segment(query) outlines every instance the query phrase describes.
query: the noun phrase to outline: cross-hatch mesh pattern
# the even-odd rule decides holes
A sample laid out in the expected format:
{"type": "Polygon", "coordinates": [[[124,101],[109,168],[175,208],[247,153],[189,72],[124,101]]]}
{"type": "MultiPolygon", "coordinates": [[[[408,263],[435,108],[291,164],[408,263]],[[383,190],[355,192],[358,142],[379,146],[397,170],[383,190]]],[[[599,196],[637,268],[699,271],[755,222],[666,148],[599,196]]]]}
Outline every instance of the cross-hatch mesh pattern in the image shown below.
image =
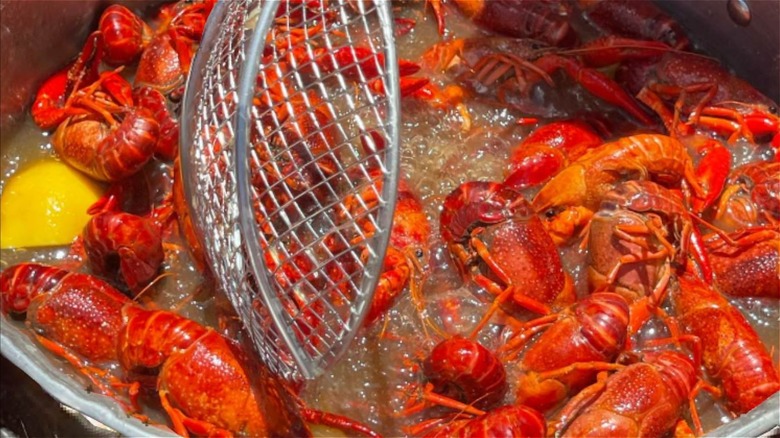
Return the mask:
{"type": "Polygon", "coordinates": [[[278,3],[243,0],[219,3],[211,16],[190,80],[185,103],[182,157],[185,186],[196,227],[200,232],[213,272],[250,332],[264,361],[285,377],[313,376],[339,357],[369,307],[373,289],[380,273],[390,227],[397,181],[397,98],[390,94],[396,91],[397,65],[385,65],[385,59],[394,60],[387,2],[323,0],[281,1],[265,34],[261,53],[247,53],[254,33],[263,31],[262,10],[278,3]],[[250,75],[251,92],[241,96],[241,75],[250,75]],[[241,102],[248,108],[247,127],[237,120],[241,102]],[[248,202],[242,206],[238,183],[247,182],[248,202]],[[246,129],[246,135],[235,138],[238,129],[246,129]]]}

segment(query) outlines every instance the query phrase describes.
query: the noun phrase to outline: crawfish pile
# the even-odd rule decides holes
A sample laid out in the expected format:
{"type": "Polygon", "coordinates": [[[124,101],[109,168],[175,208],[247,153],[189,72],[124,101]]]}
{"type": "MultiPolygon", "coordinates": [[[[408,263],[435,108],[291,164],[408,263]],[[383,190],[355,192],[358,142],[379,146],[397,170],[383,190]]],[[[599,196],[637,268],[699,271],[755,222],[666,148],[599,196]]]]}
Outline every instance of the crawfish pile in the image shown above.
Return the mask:
{"type": "MultiPolygon", "coordinates": [[[[780,121],[775,103],[711,59],[696,53],[683,29],[651,3],[639,0],[565,1],[428,1],[426,5],[398,4],[395,9],[403,98],[403,171],[389,250],[371,309],[354,348],[330,375],[294,389],[247,358],[230,312],[202,293],[174,292],[181,302],[174,306],[161,296],[182,285],[158,276],[199,269],[203,289],[210,290],[206,263],[187,217],[176,166],[178,129],[175,115],[185,79],[212,2],[181,2],[163,7],[153,29],[124,7],[108,7],[77,60],[42,84],[31,113],[39,129],[53,131],[52,146],[63,161],[110,186],[83,233],[56,267],[29,262],[5,267],[0,277],[0,304],[4,313],[22,314],[38,342],[81,372],[96,390],[117,400],[130,414],[144,418],[144,405],[161,406],[177,434],[309,434],[306,423],[322,423],[362,434],[468,436],[475,434],[510,436],[658,436],[701,433],[753,409],[780,389],[776,360],[753,326],[776,317],[780,290],[780,121]],[[207,311],[189,315],[158,308],[191,306],[194,296],[207,311]],[[133,85],[124,78],[123,66],[136,66],[133,85]]],[[[321,159],[315,172],[277,177],[293,194],[317,183],[334,163],[321,159]]],[[[340,49],[323,70],[364,60],[364,50],[340,49]]],[[[316,140],[300,156],[318,155],[316,140]]],[[[323,124],[331,114],[322,110],[313,124],[323,124]]],[[[367,192],[355,207],[373,202],[367,192]]],[[[293,128],[305,134],[306,122],[293,128]]]]}

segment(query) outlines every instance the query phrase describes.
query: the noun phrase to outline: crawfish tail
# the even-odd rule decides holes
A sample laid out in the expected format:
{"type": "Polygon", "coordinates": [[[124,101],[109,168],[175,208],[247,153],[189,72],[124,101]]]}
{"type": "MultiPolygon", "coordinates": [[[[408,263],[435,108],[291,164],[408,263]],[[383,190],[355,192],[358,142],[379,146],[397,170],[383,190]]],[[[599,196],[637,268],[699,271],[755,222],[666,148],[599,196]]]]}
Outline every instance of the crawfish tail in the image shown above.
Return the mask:
{"type": "Polygon", "coordinates": [[[190,346],[208,332],[207,328],[198,323],[168,311],[148,310],[133,306],[128,306],[123,309],[123,317],[125,324],[119,336],[118,348],[120,361],[124,369],[131,371],[141,369],[154,369],[162,365],[174,351],[184,350],[190,346]]]}
{"type": "Polygon", "coordinates": [[[59,284],[64,277],[71,272],[55,267],[31,263],[23,263],[6,268],[0,275],[0,310],[7,313],[25,313],[32,299],[38,295],[49,291],[59,284]]]}
{"type": "Polygon", "coordinates": [[[673,292],[674,304],[678,313],[678,319],[684,331],[701,339],[703,364],[709,375],[719,380],[723,388],[729,409],[737,413],[746,413],[780,389],[780,379],[771,358],[762,341],[743,315],[716,291],[707,285],[688,277],[680,277],[678,290],[673,292]]]}
{"type": "Polygon", "coordinates": [[[575,308],[575,313],[582,326],[581,331],[590,346],[601,353],[606,357],[613,357],[621,350],[629,322],[629,306],[623,297],[614,293],[600,292],[589,296],[581,300],[575,308]]]}
{"type": "Polygon", "coordinates": [[[106,137],[100,143],[95,164],[95,172],[101,180],[110,181],[120,180],[137,172],[151,159],[157,143],[159,132],[159,126],[149,110],[142,108],[133,108],[126,116],[118,128],[114,130],[106,137]]]}
{"type": "Polygon", "coordinates": [[[164,255],[160,233],[149,220],[132,214],[117,212],[103,212],[92,217],[83,231],[84,246],[87,254],[89,265],[93,272],[118,284],[125,283],[132,293],[137,293],[154,279],[164,259],[164,255]]]}

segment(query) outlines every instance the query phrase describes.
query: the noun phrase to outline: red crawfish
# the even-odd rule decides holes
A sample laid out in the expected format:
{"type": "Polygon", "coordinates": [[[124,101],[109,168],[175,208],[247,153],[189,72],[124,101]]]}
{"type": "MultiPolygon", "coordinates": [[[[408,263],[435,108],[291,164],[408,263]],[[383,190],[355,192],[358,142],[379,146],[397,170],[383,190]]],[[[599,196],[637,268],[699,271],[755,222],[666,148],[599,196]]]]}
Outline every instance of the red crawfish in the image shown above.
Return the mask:
{"type": "Polygon", "coordinates": [[[728,408],[736,415],[748,412],[780,389],[780,379],[768,351],[762,341],[743,315],[715,290],[710,286],[691,276],[687,275],[678,278],[679,287],[673,290],[671,296],[680,326],[684,333],[699,337],[703,364],[708,374],[722,386],[728,408]]]}
{"type": "Polygon", "coordinates": [[[733,75],[715,60],[693,53],[674,50],[669,45],[656,41],[643,41],[611,36],[593,41],[567,53],[576,54],[588,65],[598,67],[619,64],[614,79],[641,101],[655,110],[671,133],[678,131],[686,135],[696,130],[712,135],[725,135],[731,143],[742,136],[750,142],[769,141],[776,152],[780,146],[780,120],[777,115],[777,104],[754,88],[747,82],[733,75]]]}
{"type": "Polygon", "coordinates": [[[137,294],[156,277],[164,258],[164,255],[160,230],[148,219],[128,213],[114,212],[103,212],[94,215],[86,225],[82,234],[84,247],[86,252],[88,264],[92,272],[109,280],[112,284],[126,286],[133,294],[137,294]]]}
{"type": "MultiPolygon", "coordinates": [[[[318,48],[308,51],[302,51],[303,47],[297,47],[289,52],[288,57],[293,59],[290,63],[301,66],[301,70],[307,72],[317,66],[320,74],[328,74],[338,71],[347,78],[357,82],[366,82],[373,91],[380,94],[385,94],[383,72],[385,68],[385,61],[383,53],[378,53],[366,46],[343,46],[332,49],[318,48]]],[[[398,62],[399,82],[399,92],[402,97],[410,96],[430,83],[428,78],[412,76],[420,70],[421,66],[413,61],[401,58],[398,62]]]]}
{"type": "Polygon", "coordinates": [[[560,71],[565,74],[595,97],[626,112],[643,125],[652,126],[655,122],[633,96],[611,78],[600,72],[585,65],[575,58],[558,54],[527,40],[514,40],[506,38],[482,38],[459,39],[444,43],[446,49],[439,45],[431,49],[431,53],[438,53],[441,59],[437,63],[453,73],[457,81],[465,85],[476,93],[483,94],[488,93],[497,97],[500,102],[527,112],[546,114],[550,110],[533,105],[529,101],[528,96],[534,86],[542,81],[551,86],[555,85],[552,75],[560,71]],[[448,55],[442,57],[441,53],[448,55]]]}
{"type": "Polygon", "coordinates": [[[302,407],[287,385],[261,364],[249,362],[239,346],[211,329],[171,312],[142,308],[104,282],[92,276],[37,264],[19,264],[4,270],[0,276],[0,306],[5,313],[27,314],[27,321],[44,347],[65,358],[90,379],[101,392],[120,400],[114,388],[129,387],[133,406],[122,405],[130,412],[138,411],[135,399],[139,385],[148,386],[157,395],[176,432],[181,435],[218,435],[245,434],[251,436],[285,435],[311,436],[303,419],[373,435],[368,428],[352,420],[302,407]],[[119,362],[121,375],[117,378],[99,367],[119,362]]]}
{"type": "Polygon", "coordinates": [[[93,32],[88,38],[77,59],[67,66],[44,81],[37,93],[31,108],[31,114],[35,123],[43,130],[50,130],[55,128],[68,117],[83,113],[80,109],[71,106],[72,97],[77,90],[91,84],[98,79],[98,70],[102,56],[102,35],[98,32],[93,32]]]}
{"type": "Polygon", "coordinates": [[[195,50],[202,37],[206,21],[215,3],[213,0],[189,2],[181,1],[162,7],[159,16],[160,24],[153,37],[141,54],[135,78],[135,85],[154,88],[165,95],[176,99],[180,97],[183,84],[188,73],[195,50]]]}
{"type": "Polygon", "coordinates": [[[604,140],[584,123],[576,120],[554,122],[541,126],[533,131],[519,144],[511,151],[508,175],[504,182],[506,186],[518,190],[542,184],[567,166],[569,162],[576,160],[588,150],[602,144],[604,140]]]}
{"type": "Polygon", "coordinates": [[[556,175],[537,193],[532,203],[534,210],[547,217],[545,225],[550,232],[560,234],[559,239],[564,240],[574,235],[577,229],[587,224],[592,214],[599,206],[605,195],[622,181],[637,180],[648,180],[678,188],[683,181],[696,195],[703,195],[703,190],[696,177],[693,161],[685,146],[678,140],[668,136],[655,134],[638,134],[613,141],[591,149],[556,175]]]}
{"type": "Polygon", "coordinates": [[[187,244],[188,251],[197,269],[203,273],[207,273],[208,267],[205,250],[197,234],[190,212],[188,202],[185,196],[183,177],[181,169],[180,159],[178,158],[174,161],[173,172],[172,202],[180,232],[187,244]]]}
{"type": "MultiPolygon", "coordinates": [[[[424,250],[430,238],[430,225],[419,200],[412,190],[405,178],[401,177],[399,183],[389,243],[372,303],[363,324],[367,326],[379,320],[396,302],[414,274],[416,265],[424,255],[424,250]]],[[[366,213],[378,205],[377,195],[382,189],[380,168],[369,169],[368,175],[375,183],[374,187],[369,186],[352,199],[348,199],[345,204],[351,216],[364,219],[358,221],[359,227],[369,236],[374,233],[373,222],[365,217],[366,213]]]]}
{"type": "Polygon", "coordinates": [[[133,99],[135,104],[139,107],[149,110],[153,115],[159,126],[159,133],[157,142],[154,148],[154,154],[158,159],[169,162],[173,161],[178,156],[179,136],[179,123],[178,119],[171,110],[168,105],[168,101],[163,94],[153,88],[145,87],[136,87],[133,91],[133,99]]]}
{"type": "Polygon", "coordinates": [[[425,437],[434,438],[479,437],[541,437],[545,435],[546,422],[543,416],[533,409],[522,405],[512,405],[496,408],[469,418],[462,414],[426,421],[421,424],[407,429],[410,434],[415,435],[424,434],[425,437]]]}
{"type": "MultiPolygon", "coordinates": [[[[601,292],[585,297],[573,306],[552,317],[543,317],[538,320],[527,323],[518,340],[527,338],[525,330],[549,325],[546,331],[527,349],[518,365],[521,371],[517,389],[517,402],[544,412],[556,406],[585,387],[595,382],[599,370],[614,369],[613,362],[622,351],[629,321],[629,308],[627,302],[618,294],[601,292]]],[[[518,348],[517,342],[511,341],[501,349],[509,350],[518,348]]]]}
{"type": "Polygon", "coordinates": [[[608,35],[654,41],[660,41],[676,49],[686,49],[691,44],[681,25],[665,13],[654,3],[648,0],[577,0],[577,4],[589,21],[608,35]]]}
{"type": "Polygon", "coordinates": [[[549,435],[568,437],[616,437],[639,436],[663,436],[672,430],[681,418],[687,402],[691,403],[696,391],[698,374],[692,361],[685,355],[670,350],[643,354],[643,362],[630,365],[615,373],[608,378],[585,389],[567,403],[549,429],[549,435]]]}
{"type": "Polygon", "coordinates": [[[705,238],[705,244],[711,263],[715,279],[714,283],[721,292],[733,297],[762,297],[780,299],[780,227],[775,225],[770,227],[745,228],[728,234],[720,233],[713,233],[705,238]]]}
{"type": "Polygon", "coordinates": [[[734,169],[730,174],[713,216],[713,224],[727,232],[737,231],[743,229],[780,224],[780,163],[762,161],[741,166],[734,169]]]}
{"type": "Polygon", "coordinates": [[[439,404],[448,405],[448,401],[435,395],[440,395],[482,409],[489,409],[502,402],[508,388],[504,366],[495,354],[473,339],[457,335],[449,338],[437,344],[422,364],[424,374],[432,386],[433,395],[429,393],[424,395],[427,400],[439,404]]]}
{"type": "Polygon", "coordinates": [[[561,308],[573,302],[575,297],[571,280],[564,270],[555,245],[525,199],[517,193],[494,182],[467,182],[457,188],[445,198],[440,220],[441,233],[463,275],[471,279],[494,295],[502,297],[499,302],[510,311],[525,308],[537,313],[550,313],[550,307],[561,308]]]}
{"type": "MultiPolygon", "coordinates": [[[[648,59],[622,63],[616,74],[616,80],[627,88],[629,92],[639,94],[644,87],[663,93],[670,92],[675,98],[679,97],[679,93],[689,87],[690,92],[706,95],[708,101],[714,103],[733,101],[749,104],[760,104],[770,107],[776,107],[774,102],[762,94],[747,82],[733,75],[715,60],[692,53],[673,51],[669,51],[648,59]]],[[[683,109],[684,113],[689,113],[690,109],[683,109]]]]}
{"type": "Polygon", "coordinates": [[[121,5],[110,5],[102,14],[99,21],[98,28],[104,38],[104,61],[108,64],[114,66],[125,65],[135,61],[152,38],[152,31],[146,23],[129,9],[121,5]]]}
{"type": "Polygon", "coordinates": [[[252,129],[251,140],[258,164],[251,167],[252,185],[260,191],[267,193],[260,197],[266,209],[272,211],[287,206],[288,214],[296,215],[294,203],[306,212],[314,208],[328,196],[329,191],[327,182],[338,170],[338,159],[332,149],[337,143],[338,133],[333,122],[334,116],[327,104],[314,93],[297,93],[282,101],[277,100],[275,96],[254,103],[266,127],[279,126],[272,132],[261,132],[257,129],[252,129]]]}
{"type": "Polygon", "coordinates": [[[675,194],[649,181],[628,181],[617,186],[604,197],[601,208],[589,224],[587,240],[589,251],[588,283],[592,291],[616,291],[627,299],[632,308],[630,332],[635,333],[648,316],[646,312],[654,309],[663,302],[674,267],[685,268],[688,262],[688,255],[694,255],[700,268],[707,277],[711,278],[711,267],[704,249],[704,245],[693,224],[690,214],[675,194]]]}
{"type": "MultiPolygon", "coordinates": [[[[477,0],[456,0],[455,2],[461,11],[476,24],[488,31],[516,38],[528,38],[541,41],[551,46],[562,47],[574,46],[579,38],[574,28],[570,23],[569,12],[562,2],[527,0],[501,1],[477,0]]],[[[440,25],[439,32],[443,32],[444,28],[440,25]]]]}
{"type": "Polygon", "coordinates": [[[94,178],[103,181],[116,181],[127,177],[139,171],[152,157],[158,138],[158,123],[148,110],[134,106],[130,86],[117,72],[104,72],[96,82],[78,92],[74,99],[74,104],[89,110],[83,114],[69,117],[59,125],[52,139],[53,148],[65,162],[94,178]]]}

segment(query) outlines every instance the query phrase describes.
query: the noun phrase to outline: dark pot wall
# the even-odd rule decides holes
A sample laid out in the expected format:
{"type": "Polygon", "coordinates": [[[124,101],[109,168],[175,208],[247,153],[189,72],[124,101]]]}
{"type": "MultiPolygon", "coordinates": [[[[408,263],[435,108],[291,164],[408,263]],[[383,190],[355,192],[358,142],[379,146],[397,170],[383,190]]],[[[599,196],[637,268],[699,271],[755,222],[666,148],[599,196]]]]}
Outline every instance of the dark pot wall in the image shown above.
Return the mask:
{"type": "Polygon", "coordinates": [[[730,66],[736,75],[749,81],[754,86],[777,103],[780,103],[780,0],[744,0],[751,13],[751,20],[747,26],[740,26],[730,19],[727,7],[728,0],[658,0],[657,2],[680,22],[701,50],[719,58],[724,64],[730,66]]]}
{"type": "MultiPolygon", "coordinates": [[[[35,91],[42,81],[71,59],[80,49],[87,35],[96,24],[100,11],[110,2],[102,0],[70,1],[56,0],[43,1],[37,0],[0,0],[0,75],[0,130],[3,138],[12,133],[14,123],[22,118],[26,107],[30,104],[35,91]]],[[[121,2],[132,9],[140,11],[160,1],[132,0],[121,2]]]]}

